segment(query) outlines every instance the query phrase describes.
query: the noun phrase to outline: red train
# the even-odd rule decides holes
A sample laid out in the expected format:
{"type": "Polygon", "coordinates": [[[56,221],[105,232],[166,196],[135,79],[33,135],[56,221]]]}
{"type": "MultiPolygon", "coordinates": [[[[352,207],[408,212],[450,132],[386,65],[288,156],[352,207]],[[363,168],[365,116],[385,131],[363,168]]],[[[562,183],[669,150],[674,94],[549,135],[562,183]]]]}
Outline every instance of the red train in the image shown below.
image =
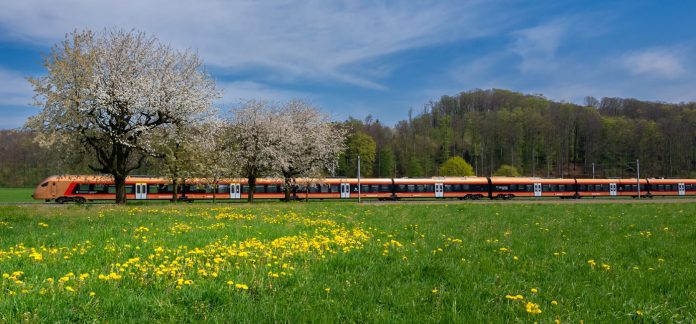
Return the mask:
{"type": "MultiPolygon", "coordinates": [[[[394,200],[415,198],[506,199],[517,197],[552,197],[569,198],[625,196],[640,197],[667,196],[696,196],[696,179],[601,179],[554,179],[519,177],[436,177],[432,178],[365,178],[360,180],[352,178],[298,179],[292,190],[292,199],[353,199],[358,197],[385,200],[394,200]]],[[[54,201],[58,203],[103,200],[115,200],[115,187],[111,178],[107,176],[66,175],[48,177],[37,186],[32,197],[39,200],[54,201]]],[[[201,179],[190,179],[178,188],[179,199],[192,201],[213,199],[230,200],[246,199],[250,189],[245,179],[221,179],[215,186],[201,179]]],[[[173,184],[166,178],[133,176],[126,179],[126,197],[131,200],[172,200],[173,184]]],[[[281,179],[259,178],[254,189],[254,197],[260,199],[283,199],[284,195],[281,179]]]]}

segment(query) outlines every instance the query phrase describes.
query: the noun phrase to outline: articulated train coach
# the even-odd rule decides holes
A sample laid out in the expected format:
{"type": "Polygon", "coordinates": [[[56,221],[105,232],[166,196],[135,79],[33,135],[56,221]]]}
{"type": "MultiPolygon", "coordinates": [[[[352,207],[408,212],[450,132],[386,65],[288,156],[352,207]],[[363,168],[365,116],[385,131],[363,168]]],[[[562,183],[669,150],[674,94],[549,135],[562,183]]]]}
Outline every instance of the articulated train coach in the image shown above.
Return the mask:
{"type": "MultiPolygon", "coordinates": [[[[291,199],[348,199],[361,198],[385,200],[395,200],[416,198],[497,199],[510,199],[516,197],[551,197],[570,198],[627,196],[631,197],[676,196],[696,196],[696,179],[571,179],[520,177],[436,177],[432,178],[364,178],[360,180],[353,178],[297,179],[291,191],[291,199]]],[[[217,199],[224,200],[245,200],[252,189],[256,199],[284,199],[283,179],[258,178],[255,188],[249,188],[246,179],[220,179],[215,186],[201,179],[187,179],[185,183],[177,186],[178,199],[189,201],[217,199]]],[[[37,200],[54,201],[58,203],[103,200],[115,200],[116,191],[112,178],[108,176],[63,175],[48,177],[37,186],[32,197],[37,200]]],[[[171,200],[174,189],[171,180],[164,178],[140,176],[131,176],[126,179],[126,197],[130,200],[171,200]]]]}

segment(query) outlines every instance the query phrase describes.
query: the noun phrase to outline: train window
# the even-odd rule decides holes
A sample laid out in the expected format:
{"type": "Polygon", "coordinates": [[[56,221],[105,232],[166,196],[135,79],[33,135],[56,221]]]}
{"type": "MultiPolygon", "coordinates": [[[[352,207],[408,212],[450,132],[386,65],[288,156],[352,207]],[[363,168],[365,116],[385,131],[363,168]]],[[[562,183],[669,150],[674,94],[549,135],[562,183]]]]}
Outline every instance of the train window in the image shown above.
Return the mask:
{"type": "Polygon", "coordinates": [[[217,188],[217,193],[229,193],[230,191],[230,186],[226,184],[219,184],[217,188]]]}
{"type": "Polygon", "coordinates": [[[566,185],[558,185],[558,191],[563,192],[567,191],[566,190],[566,185]]]}
{"type": "Polygon", "coordinates": [[[432,192],[436,191],[434,189],[434,185],[424,185],[424,192],[432,192]]]}
{"type": "MultiPolygon", "coordinates": [[[[152,194],[156,194],[159,193],[159,187],[160,186],[151,184],[152,185],[148,185],[148,193],[152,194]]],[[[96,190],[96,185],[95,188],[96,190]]]]}
{"type": "Polygon", "coordinates": [[[368,185],[361,185],[361,193],[366,193],[370,192],[370,186],[368,185]]]}
{"type": "Polygon", "coordinates": [[[108,185],[107,188],[107,193],[111,194],[115,194],[116,190],[115,185],[108,185]]]}
{"type": "Polygon", "coordinates": [[[83,191],[89,191],[90,189],[90,185],[88,184],[79,184],[78,189],[79,187],[78,191],[82,192],[83,191]]]}
{"type": "Polygon", "coordinates": [[[330,192],[332,193],[336,193],[340,192],[340,188],[339,185],[332,185],[334,184],[330,185],[330,192]]]}
{"type": "Polygon", "coordinates": [[[406,192],[415,192],[415,185],[406,185],[406,192]]]}
{"type": "Polygon", "coordinates": [[[134,185],[126,185],[125,188],[125,193],[128,194],[133,194],[134,190],[134,185]]]}
{"type": "Polygon", "coordinates": [[[266,185],[256,185],[255,188],[254,192],[257,193],[266,193],[265,186],[266,185]]]}
{"type": "Polygon", "coordinates": [[[48,184],[48,182],[45,182],[40,185],[42,187],[46,187],[48,184]]]}
{"type": "Polygon", "coordinates": [[[471,185],[466,184],[462,184],[464,185],[461,185],[461,190],[459,191],[470,191],[471,185]]]}
{"type": "Polygon", "coordinates": [[[542,191],[546,192],[551,190],[549,190],[549,185],[545,184],[543,185],[542,186],[542,191]]]}
{"type": "Polygon", "coordinates": [[[279,192],[277,186],[275,185],[267,185],[266,192],[269,193],[275,193],[279,192]]]}
{"type": "Polygon", "coordinates": [[[416,192],[426,192],[426,190],[427,190],[425,185],[416,185],[416,192]]]}
{"type": "Polygon", "coordinates": [[[453,190],[453,185],[446,184],[444,185],[443,186],[443,191],[446,192],[452,192],[453,190]]]}

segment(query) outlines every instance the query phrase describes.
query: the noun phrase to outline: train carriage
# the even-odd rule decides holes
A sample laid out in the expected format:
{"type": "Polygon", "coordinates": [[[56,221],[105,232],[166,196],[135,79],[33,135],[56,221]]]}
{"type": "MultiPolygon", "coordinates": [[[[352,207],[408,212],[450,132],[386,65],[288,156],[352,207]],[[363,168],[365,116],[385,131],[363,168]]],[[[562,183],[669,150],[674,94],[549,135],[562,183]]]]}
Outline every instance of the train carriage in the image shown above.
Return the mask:
{"type": "Polygon", "coordinates": [[[638,179],[577,179],[578,196],[583,197],[602,197],[623,196],[638,197],[638,184],[640,184],[640,193],[641,197],[648,196],[648,182],[644,179],[636,180],[638,179]]]}
{"type": "Polygon", "coordinates": [[[647,179],[649,190],[649,194],[652,196],[692,196],[696,195],[696,179],[652,179],[647,179]]]}
{"type": "Polygon", "coordinates": [[[577,197],[576,186],[575,179],[544,178],[506,177],[491,177],[491,198],[496,199],[509,199],[515,197],[550,197],[573,198],[577,197]]]}

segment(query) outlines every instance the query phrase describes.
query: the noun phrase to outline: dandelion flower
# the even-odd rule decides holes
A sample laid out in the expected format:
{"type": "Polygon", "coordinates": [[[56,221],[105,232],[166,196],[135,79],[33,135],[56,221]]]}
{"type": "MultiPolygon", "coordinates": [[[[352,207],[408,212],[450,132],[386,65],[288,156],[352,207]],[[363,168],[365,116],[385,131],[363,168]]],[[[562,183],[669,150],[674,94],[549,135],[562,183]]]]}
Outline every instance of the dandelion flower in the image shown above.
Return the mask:
{"type": "Polygon", "coordinates": [[[553,305],[558,305],[558,302],[556,300],[552,300],[551,303],[553,305]]]}
{"type": "Polygon", "coordinates": [[[538,293],[538,289],[536,288],[531,288],[530,292],[531,291],[533,293],[538,293]]]}
{"type": "Polygon", "coordinates": [[[439,290],[437,289],[433,289],[430,291],[434,294],[438,293],[439,290]]]}
{"type": "Polygon", "coordinates": [[[526,311],[531,314],[538,314],[542,313],[542,312],[538,304],[532,303],[533,302],[528,302],[525,306],[526,311]]]}

